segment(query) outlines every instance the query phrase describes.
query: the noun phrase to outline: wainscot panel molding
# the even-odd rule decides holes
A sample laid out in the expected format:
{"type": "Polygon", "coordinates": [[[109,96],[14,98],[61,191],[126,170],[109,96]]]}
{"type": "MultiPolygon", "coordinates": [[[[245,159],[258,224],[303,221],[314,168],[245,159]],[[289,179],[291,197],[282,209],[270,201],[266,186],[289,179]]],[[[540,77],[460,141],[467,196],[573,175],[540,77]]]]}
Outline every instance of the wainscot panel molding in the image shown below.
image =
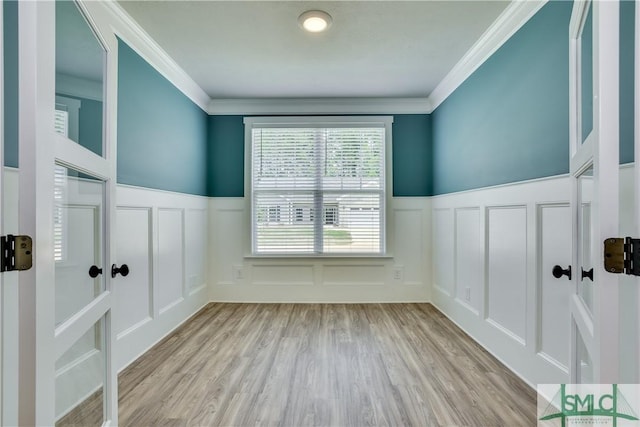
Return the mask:
{"type": "Polygon", "coordinates": [[[195,313],[209,301],[206,273],[208,227],[206,214],[208,207],[208,199],[203,197],[123,185],[117,185],[117,264],[127,263],[130,268],[130,274],[114,283],[114,316],[116,324],[117,342],[115,362],[118,369],[122,369],[195,313]]]}
{"type": "Polygon", "coordinates": [[[387,225],[388,257],[253,257],[250,253],[250,226],[245,198],[210,198],[209,203],[209,250],[211,262],[209,267],[210,287],[210,300],[218,302],[328,302],[354,303],[361,302],[424,302],[430,300],[431,255],[430,251],[431,219],[429,198],[408,197],[391,199],[387,225]]]}
{"type": "Polygon", "coordinates": [[[568,382],[569,325],[567,313],[570,281],[554,279],[551,273],[554,264],[569,265],[571,257],[570,222],[570,180],[567,175],[432,197],[434,246],[433,293],[432,303],[490,352],[530,384],[568,382]]]}

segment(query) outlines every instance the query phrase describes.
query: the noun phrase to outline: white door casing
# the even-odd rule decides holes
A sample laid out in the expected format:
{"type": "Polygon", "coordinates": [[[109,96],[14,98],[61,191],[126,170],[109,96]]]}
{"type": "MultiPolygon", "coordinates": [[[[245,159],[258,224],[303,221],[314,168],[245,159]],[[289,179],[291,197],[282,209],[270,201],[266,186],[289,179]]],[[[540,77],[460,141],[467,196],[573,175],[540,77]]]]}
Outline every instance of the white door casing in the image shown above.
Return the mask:
{"type": "MultiPolygon", "coordinates": [[[[634,231],[635,237],[640,237],[640,139],[640,1],[636,0],[635,2],[634,55],[634,153],[634,216],[634,231]]],[[[638,324],[636,329],[640,331],[640,300],[640,291],[637,292],[636,311],[638,324]]],[[[640,355],[640,338],[636,338],[637,347],[636,354],[640,355]]],[[[640,356],[636,360],[637,362],[636,371],[640,376],[640,356]]],[[[635,283],[640,290],[640,277],[635,278],[635,283]]],[[[640,382],[640,377],[635,379],[640,382]]]]}
{"type": "MultiPolygon", "coordinates": [[[[4,17],[3,13],[4,3],[0,3],[0,235],[4,235],[4,153],[4,54],[4,27],[3,23],[4,17]]],[[[4,424],[4,416],[3,416],[5,404],[4,399],[5,394],[4,371],[5,371],[4,360],[2,356],[4,348],[4,334],[3,307],[5,302],[4,289],[4,275],[0,273],[0,424],[4,424]]]]}

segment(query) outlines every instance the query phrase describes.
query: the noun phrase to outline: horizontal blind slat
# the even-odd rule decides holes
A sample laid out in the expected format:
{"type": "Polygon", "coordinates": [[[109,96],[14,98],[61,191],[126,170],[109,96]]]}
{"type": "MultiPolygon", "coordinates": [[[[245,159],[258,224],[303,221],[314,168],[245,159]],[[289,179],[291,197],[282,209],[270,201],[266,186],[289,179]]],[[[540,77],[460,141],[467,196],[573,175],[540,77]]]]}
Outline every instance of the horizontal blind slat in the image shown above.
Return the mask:
{"type": "Polygon", "coordinates": [[[384,229],[384,152],[385,128],[286,128],[271,127],[252,129],[252,208],[254,253],[299,253],[314,252],[317,227],[321,227],[322,249],[324,253],[380,253],[383,249],[381,235],[384,229]],[[323,212],[316,212],[321,207],[323,212]]]}

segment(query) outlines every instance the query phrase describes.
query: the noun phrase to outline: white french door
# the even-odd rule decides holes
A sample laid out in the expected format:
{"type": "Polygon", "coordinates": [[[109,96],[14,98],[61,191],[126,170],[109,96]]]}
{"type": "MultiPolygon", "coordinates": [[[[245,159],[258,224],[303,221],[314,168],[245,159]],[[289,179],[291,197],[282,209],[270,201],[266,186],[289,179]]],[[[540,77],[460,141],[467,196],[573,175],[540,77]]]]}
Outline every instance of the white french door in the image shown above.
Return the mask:
{"type": "MultiPolygon", "coordinates": [[[[4,4],[0,2],[0,235],[4,235],[4,221],[5,217],[4,202],[4,102],[4,27],[3,23],[4,17],[4,4]]],[[[4,293],[4,275],[0,273],[0,423],[4,424],[3,410],[5,406],[4,398],[5,394],[4,372],[5,368],[4,357],[2,357],[4,346],[4,323],[3,318],[5,298],[4,293]]]]}
{"type": "Polygon", "coordinates": [[[570,170],[572,181],[573,240],[572,275],[573,289],[570,306],[571,330],[570,344],[571,348],[571,381],[575,383],[617,383],[619,379],[618,275],[604,271],[603,243],[606,238],[617,237],[619,230],[619,1],[589,1],[575,0],[570,25],[570,170]]]}
{"type": "Polygon", "coordinates": [[[20,199],[19,216],[21,234],[32,235],[34,242],[34,267],[20,276],[20,363],[19,424],[24,425],[117,425],[117,378],[112,356],[115,339],[112,329],[112,287],[124,270],[114,264],[114,217],[116,157],[115,144],[116,64],[114,54],[117,48],[115,36],[91,12],[91,5],[65,1],[49,2],[19,2],[20,199]]]}

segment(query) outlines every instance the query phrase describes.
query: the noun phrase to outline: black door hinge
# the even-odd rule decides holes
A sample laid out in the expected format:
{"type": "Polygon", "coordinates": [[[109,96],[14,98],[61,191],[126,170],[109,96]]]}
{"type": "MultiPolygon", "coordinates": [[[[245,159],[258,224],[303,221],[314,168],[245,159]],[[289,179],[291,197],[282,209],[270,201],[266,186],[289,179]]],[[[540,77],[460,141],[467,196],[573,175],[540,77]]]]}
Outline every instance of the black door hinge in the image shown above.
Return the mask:
{"type": "Polygon", "coordinates": [[[22,235],[9,235],[5,236],[0,236],[0,272],[19,270],[29,270],[32,266],[32,257],[33,247],[31,237],[22,235]]]}
{"type": "Polygon", "coordinates": [[[635,239],[628,237],[623,238],[609,238],[604,240],[604,265],[605,271],[618,274],[623,273],[630,275],[640,276],[640,239],[635,239]]]}

